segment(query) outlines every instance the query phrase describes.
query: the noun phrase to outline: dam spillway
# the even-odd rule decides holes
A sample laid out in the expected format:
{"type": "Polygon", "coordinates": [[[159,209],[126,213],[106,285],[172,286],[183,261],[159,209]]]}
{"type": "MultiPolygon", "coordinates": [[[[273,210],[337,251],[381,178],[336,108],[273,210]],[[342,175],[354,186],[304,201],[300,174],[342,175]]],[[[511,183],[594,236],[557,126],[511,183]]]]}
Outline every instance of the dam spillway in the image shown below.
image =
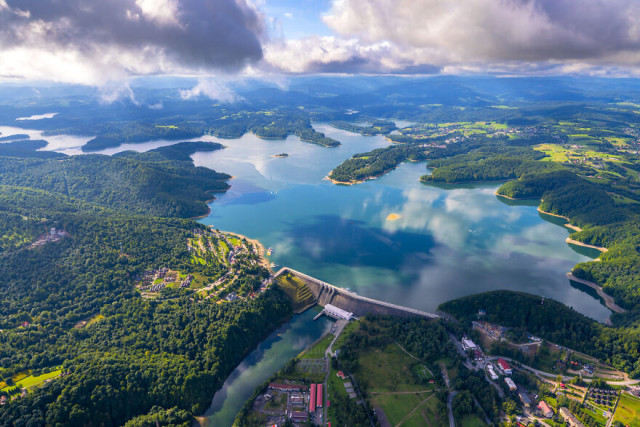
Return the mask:
{"type": "Polygon", "coordinates": [[[275,278],[287,273],[291,273],[304,282],[309,288],[315,296],[317,304],[323,307],[330,304],[360,317],[370,314],[379,315],[390,315],[406,317],[418,316],[432,319],[441,318],[436,314],[422,311],[411,308],[398,305],[361,296],[355,293],[322,281],[313,277],[287,267],[283,267],[275,274],[275,278]]]}

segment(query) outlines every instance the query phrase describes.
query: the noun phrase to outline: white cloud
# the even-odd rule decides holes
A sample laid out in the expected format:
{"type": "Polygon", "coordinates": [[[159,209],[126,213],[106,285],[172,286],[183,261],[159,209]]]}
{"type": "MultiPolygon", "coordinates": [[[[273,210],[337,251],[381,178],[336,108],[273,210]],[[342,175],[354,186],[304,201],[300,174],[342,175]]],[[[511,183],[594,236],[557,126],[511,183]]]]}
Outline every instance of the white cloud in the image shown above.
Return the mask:
{"type": "Polygon", "coordinates": [[[322,18],[335,33],[332,37],[315,37],[274,42],[265,48],[265,60],[275,67],[290,73],[317,72],[414,73],[450,72],[455,73],[579,73],[602,75],[633,73],[640,65],[640,3],[633,0],[468,0],[335,0],[330,10],[322,18]]]}
{"type": "Polygon", "coordinates": [[[211,99],[223,102],[234,102],[240,99],[237,94],[233,91],[223,82],[215,78],[199,78],[197,85],[190,89],[180,91],[180,95],[182,99],[186,100],[199,97],[200,96],[205,96],[211,99]]]}
{"type": "Polygon", "coordinates": [[[57,2],[34,0],[0,0],[0,78],[16,78],[99,85],[112,80],[120,81],[132,76],[160,74],[208,74],[221,71],[236,71],[262,59],[262,44],[266,37],[263,14],[248,0],[114,0],[106,1],[68,0],[57,2]]]}

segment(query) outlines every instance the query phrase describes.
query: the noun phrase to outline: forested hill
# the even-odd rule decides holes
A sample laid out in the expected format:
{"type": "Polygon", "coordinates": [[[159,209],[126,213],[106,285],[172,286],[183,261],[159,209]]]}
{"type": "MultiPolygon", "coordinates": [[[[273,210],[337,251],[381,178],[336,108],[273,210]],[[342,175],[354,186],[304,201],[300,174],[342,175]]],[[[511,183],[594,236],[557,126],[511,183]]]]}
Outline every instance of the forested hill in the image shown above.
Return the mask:
{"type": "MultiPolygon", "coordinates": [[[[226,190],[228,175],[195,166],[186,157],[192,150],[220,149],[220,144],[186,143],[173,148],[160,149],[153,153],[129,153],[112,157],[98,155],[76,156],[47,159],[27,157],[0,157],[0,349],[0,396],[13,398],[0,408],[0,425],[150,425],[190,425],[206,408],[231,371],[262,339],[292,313],[287,298],[275,289],[232,303],[215,295],[197,292],[204,284],[212,283],[230,272],[228,263],[223,262],[229,247],[205,226],[185,218],[206,213],[211,190],[226,190]],[[193,280],[194,286],[167,286],[156,292],[144,292],[139,282],[149,271],[170,270],[181,280],[193,280]],[[192,243],[200,240],[223,255],[194,258],[192,243]],[[22,395],[21,378],[52,377],[49,383],[41,381],[22,395]]],[[[256,291],[269,272],[250,258],[245,264],[235,265],[232,290],[256,291]]]]}
{"type": "Polygon", "coordinates": [[[112,157],[101,155],[82,155],[52,159],[44,159],[0,157],[0,184],[44,190],[49,193],[83,201],[103,207],[135,213],[169,217],[193,217],[206,214],[208,209],[206,202],[212,198],[212,192],[226,190],[228,186],[225,181],[231,176],[201,167],[195,167],[192,163],[172,161],[160,158],[144,161],[139,157],[112,157]]]}
{"type": "Polygon", "coordinates": [[[482,320],[508,327],[518,328],[553,342],[594,356],[606,361],[615,367],[629,373],[631,377],[640,377],[640,332],[635,328],[615,328],[604,326],[560,303],[546,298],[543,305],[539,296],[510,291],[495,291],[468,296],[439,305],[439,309],[456,317],[459,321],[468,322],[478,319],[480,309],[486,312],[482,320]]]}

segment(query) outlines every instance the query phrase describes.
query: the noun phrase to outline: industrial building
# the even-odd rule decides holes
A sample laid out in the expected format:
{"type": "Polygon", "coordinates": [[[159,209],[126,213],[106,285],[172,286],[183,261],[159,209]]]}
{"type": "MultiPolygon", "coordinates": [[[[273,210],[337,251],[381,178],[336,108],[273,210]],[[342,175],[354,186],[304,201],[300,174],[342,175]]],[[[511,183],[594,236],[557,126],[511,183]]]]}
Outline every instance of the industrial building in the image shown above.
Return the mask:
{"type": "Polygon", "coordinates": [[[353,313],[339,308],[331,304],[326,304],[324,308],[324,312],[329,316],[338,319],[350,320],[354,317],[353,313]]]}
{"type": "Polygon", "coordinates": [[[316,407],[319,408],[323,407],[323,384],[317,384],[316,393],[316,407]]]}
{"type": "Polygon", "coordinates": [[[316,384],[311,384],[310,398],[309,403],[309,412],[315,412],[316,406],[316,384]]]}
{"type": "Polygon", "coordinates": [[[467,338],[463,338],[462,341],[462,345],[464,350],[466,351],[475,350],[477,347],[475,343],[469,339],[467,338]]]}

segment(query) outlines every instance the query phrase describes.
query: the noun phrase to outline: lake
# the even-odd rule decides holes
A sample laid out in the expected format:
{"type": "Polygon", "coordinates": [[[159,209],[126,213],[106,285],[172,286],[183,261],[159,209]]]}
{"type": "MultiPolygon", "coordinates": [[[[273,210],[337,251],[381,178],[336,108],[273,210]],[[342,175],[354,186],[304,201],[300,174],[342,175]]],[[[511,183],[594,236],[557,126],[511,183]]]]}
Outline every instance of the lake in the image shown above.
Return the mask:
{"type": "Polygon", "coordinates": [[[572,287],[565,275],[577,263],[592,259],[565,244],[569,231],[551,217],[538,213],[534,203],[513,204],[494,195],[500,184],[490,184],[446,187],[423,184],[418,178],[426,172],[425,163],[408,163],[377,179],[353,186],[335,185],[323,179],[331,169],[353,154],[389,145],[382,136],[367,137],[319,124],[315,128],[342,142],[339,148],[326,148],[302,142],[296,136],[283,140],[262,140],[250,134],[236,140],[220,140],[227,148],[219,151],[194,154],[194,163],[234,175],[230,189],[211,204],[212,212],[203,222],[220,229],[247,235],[274,249],[271,260],[279,265],[293,268],[335,285],[351,289],[362,295],[426,311],[434,311],[440,303],[469,294],[499,289],[518,290],[556,299],[597,320],[605,321],[611,312],[590,293],[572,287]],[[270,157],[282,151],[290,155],[285,158],[270,157]]]}

